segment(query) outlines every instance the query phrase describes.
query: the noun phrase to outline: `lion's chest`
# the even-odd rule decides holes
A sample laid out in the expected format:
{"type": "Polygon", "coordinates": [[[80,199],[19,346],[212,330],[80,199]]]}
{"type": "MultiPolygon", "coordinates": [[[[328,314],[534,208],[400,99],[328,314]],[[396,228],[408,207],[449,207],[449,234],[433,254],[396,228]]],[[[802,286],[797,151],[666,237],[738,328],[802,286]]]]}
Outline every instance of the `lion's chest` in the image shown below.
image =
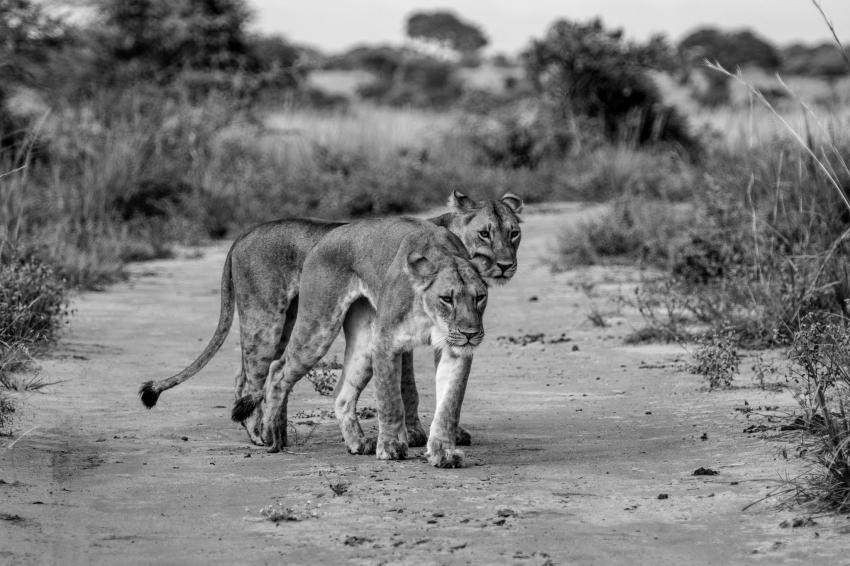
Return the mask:
{"type": "Polygon", "coordinates": [[[398,325],[393,333],[393,344],[395,349],[400,350],[409,350],[416,346],[429,343],[434,325],[433,321],[424,312],[412,312],[398,325]]]}

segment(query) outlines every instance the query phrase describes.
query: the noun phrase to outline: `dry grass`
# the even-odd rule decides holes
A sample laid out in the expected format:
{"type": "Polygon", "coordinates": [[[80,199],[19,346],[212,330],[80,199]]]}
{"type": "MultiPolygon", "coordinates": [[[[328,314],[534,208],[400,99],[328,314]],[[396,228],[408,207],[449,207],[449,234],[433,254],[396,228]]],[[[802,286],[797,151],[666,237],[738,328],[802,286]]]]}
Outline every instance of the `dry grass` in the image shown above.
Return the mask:
{"type": "Polygon", "coordinates": [[[292,152],[291,160],[295,166],[299,160],[313,155],[317,148],[340,154],[350,154],[381,162],[396,160],[401,152],[414,154],[425,151],[434,156],[445,156],[444,140],[456,129],[456,121],[451,114],[412,109],[399,109],[360,105],[348,112],[330,113],[292,108],[269,114],[264,121],[267,127],[278,136],[266,140],[268,150],[275,152],[279,151],[292,152]]]}

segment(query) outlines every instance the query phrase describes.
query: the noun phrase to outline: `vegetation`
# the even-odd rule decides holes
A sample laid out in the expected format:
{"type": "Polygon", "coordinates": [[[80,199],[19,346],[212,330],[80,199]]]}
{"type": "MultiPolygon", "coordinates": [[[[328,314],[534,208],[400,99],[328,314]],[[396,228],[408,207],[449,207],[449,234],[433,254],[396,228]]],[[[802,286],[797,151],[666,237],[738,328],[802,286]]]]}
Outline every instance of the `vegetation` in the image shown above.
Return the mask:
{"type": "Polygon", "coordinates": [[[809,315],[795,335],[788,355],[793,363],[791,376],[798,385],[797,396],[801,409],[792,426],[786,427],[799,431],[801,444],[799,452],[810,464],[809,471],[795,481],[795,495],[799,500],[831,510],[846,512],[850,509],[850,418],[846,412],[850,397],[850,331],[846,319],[840,317],[809,315]]]}
{"type": "Polygon", "coordinates": [[[477,25],[462,20],[452,12],[440,11],[433,12],[419,12],[411,14],[407,19],[406,26],[406,33],[409,38],[430,42],[468,56],[472,56],[488,44],[488,39],[477,25]]]}
{"type": "Polygon", "coordinates": [[[693,354],[689,369],[692,373],[704,376],[707,380],[710,389],[731,387],[733,379],[739,372],[740,358],[735,348],[735,342],[734,335],[730,332],[716,332],[709,337],[703,339],[693,354]]]}

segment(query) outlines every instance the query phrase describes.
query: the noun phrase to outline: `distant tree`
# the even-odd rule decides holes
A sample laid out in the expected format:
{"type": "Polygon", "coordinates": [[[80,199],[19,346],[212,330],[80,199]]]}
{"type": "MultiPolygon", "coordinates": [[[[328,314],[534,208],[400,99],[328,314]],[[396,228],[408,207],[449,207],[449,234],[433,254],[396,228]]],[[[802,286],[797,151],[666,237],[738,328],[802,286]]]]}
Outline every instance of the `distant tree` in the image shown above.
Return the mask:
{"type": "Polygon", "coordinates": [[[769,71],[775,71],[780,68],[782,61],[781,53],[770,43],[749,30],[727,32],[711,27],[705,27],[693,31],[681,40],[678,46],[678,52],[683,65],[682,77],[685,82],[695,71],[702,79],[703,86],[695,92],[697,99],[704,104],[710,106],[717,106],[728,103],[730,98],[729,78],[723,74],[707,69],[704,65],[705,60],[717,62],[730,71],[750,66],[756,67],[769,71]]]}
{"type": "Polygon", "coordinates": [[[344,53],[329,60],[328,67],[347,70],[360,69],[373,73],[382,80],[390,80],[402,66],[404,60],[407,56],[404,49],[387,45],[369,45],[355,47],[344,53]]]}
{"type": "Polygon", "coordinates": [[[462,20],[452,12],[446,11],[437,11],[433,12],[417,12],[410,15],[406,23],[406,33],[409,38],[434,43],[453,50],[465,55],[473,55],[488,44],[488,39],[477,25],[462,20]]]}
{"type": "Polygon", "coordinates": [[[61,46],[65,39],[67,30],[61,20],[48,15],[40,3],[30,0],[0,0],[0,76],[4,77],[0,88],[14,81],[38,79],[40,65],[45,61],[50,50],[61,46]]]}
{"type": "Polygon", "coordinates": [[[245,0],[103,0],[99,6],[106,28],[106,40],[112,56],[121,63],[131,62],[161,72],[184,70],[232,70],[244,66],[248,50],[245,28],[251,15],[245,0]]]}
{"type": "Polygon", "coordinates": [[[306,77],[309,68],[304,52],[301,48],[290,43],[283,37],[274,35],[270,36],[257,35],[247,38],[246,60],[245,64],[246,70],[257,73],[266,73],[276,76],[278,86],[287,87],[298,87],[306,77]]]}
{"type": "Polygon", "coordinates": [[[25,86],[37,86],[43,83],[48,77],[46,66],[51,54],[62,47],[66,40],[67,29],[61,21],[47,14],[40,3],[29,0],[0,0],[0,153],[9,148],[17,147],[26,139],[25,122],[18,116],[14,116],[7,110],[7,99],[16,87],[25,86]]]}
{"type": "Polygon", "coordinates": [[[700,64],[705,60],[716,61],[733,72],[737,67],[755,66],[770,71],[778,70],[782,62],[781,56],[776,47],[750,30],[743,30],[731,32],[726,32],[710,27],[705,27],[693,31],[680,41],[678,49],[683,59],[690,64],[700,64]]]}
{"type": "MultiPolygon", "coordinates": [[[[671,69],[675,61],[670,48],[663,36],[655,36],[644,44],[626,42],[621,29],[607,30],[598,18],[586,23],[559,20],[552,24],[543,39],[534,41],[522,55],[528,76],[537,90],[558,109],[559,117],[567,120],[575,131],[574,117],[578,115],[601,118],[605,133],[610,139],[621,137],[623,128],[629,124],[627,117],[631,114],[642,114],[641,123],[637,128],[639,141],[649,141],[661,103],[661,97],[656,86],[645,72],[651,69],[671,69]]],[[[663,128],[657,137],[663,138],[673,131],[663,128]]]]}
{"type": "Polygon", "coordinates": [[[692,32],[682,39],[678,46],[679,52],[687,62],[699,64],[706,60],[716,61],[725,67],[734,71],[737,67],[754,66],[770,71],[778,69],[781,64],[781,57],[777,49],[767,41],[759,37],[750,30],[743,30],[735,32],[727,32],[711,27],[705,27],[692,32]]]}
{"type": "Polygon", "coordinates": [[[790,45],[783,50],[783,72],[787,74],[819,77],[831,81],[846,75],[850,72],[838,48],[834,43],[827,42],[818,45],[810,46],[799,44],[790,45]]]}

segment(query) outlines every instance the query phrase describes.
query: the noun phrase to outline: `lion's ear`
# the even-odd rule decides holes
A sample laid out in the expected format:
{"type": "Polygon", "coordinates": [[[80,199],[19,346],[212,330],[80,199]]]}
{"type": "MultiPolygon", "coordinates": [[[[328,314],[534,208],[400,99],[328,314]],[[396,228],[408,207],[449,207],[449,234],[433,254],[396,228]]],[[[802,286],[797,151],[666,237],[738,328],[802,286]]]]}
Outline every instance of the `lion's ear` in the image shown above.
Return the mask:
{"type": "Polygon", "coordinates": [[[432,280],[436,275],[438,270],[436,265],[429,261],[425,256],[415,251],[408,254],[406,265],[406,270],[416,283],[421,284],[426,284],[432,280]]]}
{"type": "Polygon", "coordinates": [[[475,202],[465,194],[460,192],[461,191],[454,190],[450,196],[448,201],[448,205],[455,210],[459,212],[469,212],[475,209],[475,202]]]}
{"type": "Polygon", "coordinates": [[[510,208],[514,213],[519,214],[522,210],[524,206],[523,200],[517,195],[511,192],[507,192],[500,198],[501,202],[510,208]]]}

